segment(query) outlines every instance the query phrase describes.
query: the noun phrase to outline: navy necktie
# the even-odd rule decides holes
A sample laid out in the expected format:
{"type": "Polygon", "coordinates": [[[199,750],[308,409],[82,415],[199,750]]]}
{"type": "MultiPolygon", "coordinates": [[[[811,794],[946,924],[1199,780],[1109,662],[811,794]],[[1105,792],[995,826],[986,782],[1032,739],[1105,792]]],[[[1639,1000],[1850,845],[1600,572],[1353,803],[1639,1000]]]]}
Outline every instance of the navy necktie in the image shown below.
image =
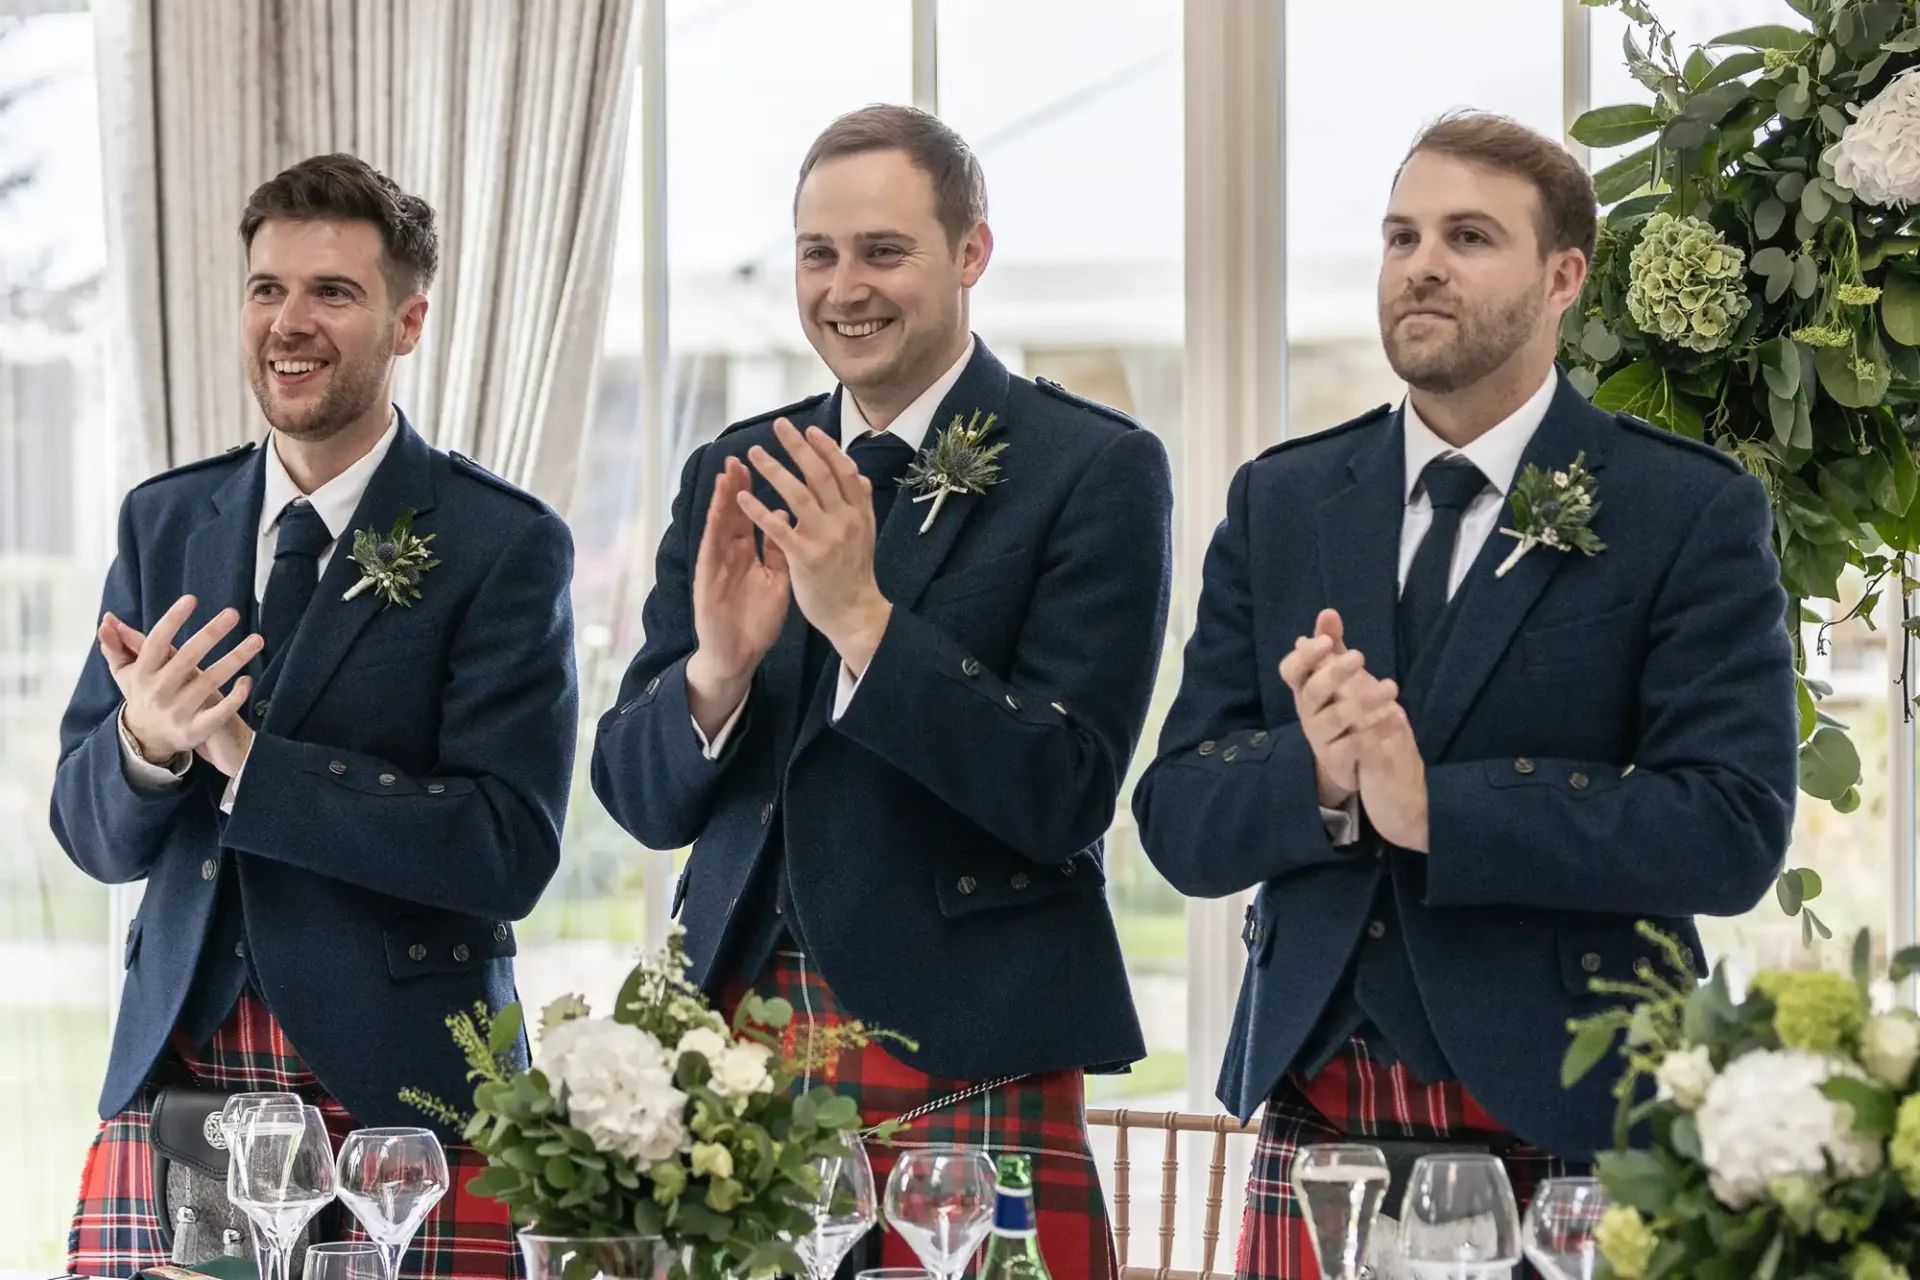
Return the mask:
{"type": "Polygon", "coordinates": [[[1430,640],[1448,603],[1450,575],[1463,511],[1489,484],[1485,477],[1469,460],[1457,454],[1432,459],[1424,468],[1420,482],[1432,506],[1432,521],[1417,549],[1400,595],[1397,617],[1399,674],[1404,683],[1423,647],[1430,640]]]}
{"type": "Polygon", "coordinates": [[[849,455],[864,476],[872,482],[876,535],[884,527],[899,490],[899,481],[913,461],[916,453],[906,442],[889,432],[869,434],[854,442],[848,450],[849,455]]]}
{"type": "Polygon", "coordinates": [[[334,540],[322,518],[305,498],[296,498],[281,512],[273,564],[260,612],[265,661],[270,664],[282,656],[315,592],[318,580],[318,557],[334,540]]]}

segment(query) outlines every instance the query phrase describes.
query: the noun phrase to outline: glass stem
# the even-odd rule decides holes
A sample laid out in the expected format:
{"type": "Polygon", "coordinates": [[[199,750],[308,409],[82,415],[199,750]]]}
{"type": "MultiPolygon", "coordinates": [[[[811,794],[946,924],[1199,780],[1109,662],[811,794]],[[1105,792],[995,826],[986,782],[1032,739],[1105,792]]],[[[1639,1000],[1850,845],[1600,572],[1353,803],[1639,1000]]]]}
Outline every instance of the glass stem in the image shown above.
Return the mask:
{"type": "Polygon", "coordinates": [[[386,1280],[398,1280],[399,1269],[407,1247],[405,1243],[395,1245],[381,1242],[380,1246],[386,1280]]]}

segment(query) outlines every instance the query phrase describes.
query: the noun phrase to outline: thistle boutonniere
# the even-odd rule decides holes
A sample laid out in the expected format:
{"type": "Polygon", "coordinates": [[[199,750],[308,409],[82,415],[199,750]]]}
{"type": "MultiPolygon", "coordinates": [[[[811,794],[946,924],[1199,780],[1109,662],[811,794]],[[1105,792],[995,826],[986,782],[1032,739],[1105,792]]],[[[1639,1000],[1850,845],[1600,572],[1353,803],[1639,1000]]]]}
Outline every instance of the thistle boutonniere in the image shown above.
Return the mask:
{"type": "Polygon", "coordinates": [[[376,590],[387,606],[396,605],[408,607],[421,596],[419,584],[426,571],[441,563],[427,549],[435,534],[419,537],[412,533],[413,511],[399,518],[390,532],[382,537],[371,530],[356,530],[350,559],[360,568],[363,577],[343,594],[342,600],[351,600],[371,588],[376,590]]]}
{"type": "Polygon", "coordinates": [[[985,446],[984,439],[998,418],[988,413],[982,421],[981,411],[975,410],[968,422],[956,414],[950,426],[940,433],[924,460],[915,459],[901,483],[915,492],[914,503],[933,503],[918,532],[924,535],[932,526],[949,495],[956,493],[984,494],[988,487],[999,482],[999,464],[994,460],[1006,446],[1004,441],[985,446]]]}
{"type": "Polygon", "coordinates": [[[1499,532],[1519,540],[1519,544],[1496,569],[1496,577],[1504,577],[1533,546],[1542,545],[1559,551],[1578,551],[1591,556],[1605,549],[1605,545],[1589,527],[1600,508],[1595,496],[1596,485],[1593,475],[1584,468],[1584,452],[1579,453],[1565,471],[1543,472],[1537,465],[1529,464],[1516,482],[1509,500],[1518,528],[1502,528],[1499,532]]]}

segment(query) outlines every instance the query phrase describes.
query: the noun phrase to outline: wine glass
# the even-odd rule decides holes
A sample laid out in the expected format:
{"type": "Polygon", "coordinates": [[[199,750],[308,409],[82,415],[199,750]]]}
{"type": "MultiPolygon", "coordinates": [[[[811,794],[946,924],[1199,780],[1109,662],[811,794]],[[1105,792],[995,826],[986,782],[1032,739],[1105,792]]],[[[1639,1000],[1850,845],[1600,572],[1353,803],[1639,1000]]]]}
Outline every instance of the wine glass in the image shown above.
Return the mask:
{"type": "Polygon", "coordinates": [[[395,1280],[401,1260],[421,1224],[450,1187],[449,1167],[440,1140],[430,1129],[410,1127],[356,1129],[345,1137],[335,1164],[337,1195],[381,1250],[384,1261],[382,1280],[395,1280]]]}
{"type": "Polygon", "coordinates": [[[846,1153],[822,1157],[811,1162],[820,1179],[820,1195],[812,1209],[816,1227],[810,1235],[794,1240],[795,1249],[807,1269],[809,1280],[831,1280],[853,1245],[872,1228],[876,1216],[875,1193],[872,1169],[863,1145],[857,1138],[849,1141],[846,1153]]]}
{"type": "Polygon", "coordinates": [[[320,1113],[315,1107],[267,1104],[242,1112],[231,1130],[227,1198],[252,1221],[262,1246],[261,1280],[290,1280],[290,1257],[294,1244],[309,1220],[335,1196],[333,1151],[320,1113]]]}
{"type": "Polygon", "coordinates": [[[1596,1229],[1610,1202],[1597,1178],[1567,1177],[1548,1179],[1538,1186],[1524,1219],[1522,1240],[1525,1255],[1547,1280],[1592,1280],[1597,1260],[1596,1229]]]}
{"type": "Polygon", "coordinates": [[[1388,1188],[1389,1173],[1384,1154],[1376,1147],[1353,1144],[1315,1144],[1301,1148],[1291,1168],[1292,1191],[1308,1222],[1312,1246],[1320,1274],[1328,1280],[1360,1280],[1367,1243],[1388,1188]]]}
{"type": "MultiPolygon", "coordinates": [[[[297,1094],[285,1091],[255,1091],[235,1093],[229,1096],[222,1109],[218,1124],[223,1149],[230,1149],[234,1125],[241,1116],[264,1105],[302,1106],[304,1101],[297,1094]]],[[[261,1236],[257,1227],[249,1220],[247,1224],[253,1258],[257,1263],[264,1253],[261,1236]]]]}
{"type": "Polygon", "coordinates": [[[892,1170],[885,1193],[885,1217],[937,1280],[958,1280],[990,1229],[994,1213],[996,1186],[994,1166],[983,1152],[960,1148],[929,1148],[903,1152],[892,1170]]]}
{"type": "Polygon", "coordinates": [[[330,1242],[311,1245],[305,1252],[302,1280],[386,1280],[387,1266],[381,1246],[369,1242],[330,1242]]]}
{"type": "Polygon", "coordinates": [[[857,1273],[856,1280],[937,1280],[933,1273],[921,1268],[878,1268],[863,1270],[857,1273]]]}
{"type": "Polygon", "coordinates": [[[1506,1280],[1521,1259],[1518,1211],[1504,1165],[1493,1155],[1465,1153],[1423,1156],[1414,1165],[1404,1197],[1400,1222],[1401,1250],[1413,1274],[1421,1280],[1506,1280]]]}

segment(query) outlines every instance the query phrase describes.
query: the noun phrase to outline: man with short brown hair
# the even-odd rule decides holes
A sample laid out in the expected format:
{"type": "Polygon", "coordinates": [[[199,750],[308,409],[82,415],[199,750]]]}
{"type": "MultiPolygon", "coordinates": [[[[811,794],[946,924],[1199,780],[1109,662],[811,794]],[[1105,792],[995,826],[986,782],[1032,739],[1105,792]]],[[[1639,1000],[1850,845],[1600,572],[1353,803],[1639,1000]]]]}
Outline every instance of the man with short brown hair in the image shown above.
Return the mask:
{"type": "Polygon", "coordinates": [[[1277,446],[1240,469],[1211,547],[1181,688],[1134,801],[1146,852],[1176,888],[1212,898],[1259,886],[1244,932],[1249,960],[1219,1096],[1242,1119],[1266,1106],[1242,1233],[1238,1274],[1251,1280],[1295,1280],[1315,1274],[1304,1214],[1289,1185],[1293,1157],[1303,1144],[1362,1141],[1384,1149],[1392,1177],[1390,1215],[1417,1155],[1457,1150],[1500,1154],[1523,1207],[1537,1181],[1607,1144],[1614,1104],[1604,1071],[1563,1092],[1559,1076],[1568,1020],[1601,1008],[1592,979],[1632,980],[1636,962],[1656,954],[1634,925],[1649,918],[1699,955],[1694,914],[1738,914],[1763,897],[1785,855],[1797,783],[1794,678],[1765,490],[1719,451],[1589,404],[1554,367],[1556,328],[1581,291],[1595,231],[1591,184],[1562,148],[1506,119],[1470,114],[1441,122],[1416,143],[1394,184],[1384,224],[1378,320],[1389,363],[1410,389],[1403,406],[1277,446]],[[1529,524],[1508,507],[1522,478],[1550,493],[1529,524]],[[1548,517],[1597,503],[1587,547],[1548,517]]]}
{"type": "MultiPolygon", "coordinates": [[[[127,495],[97,638],[64,719],[51,817],[56,836],[79,868],[105,884],[145,881],[143,903],[127,935],[125,989],[68,1252],[73,1273],[116,1277],[169,1261],[197,1264],[245,1239],[225,1196],[218,1112],[232,1092],[292,1091],[320,1109],[336,1139],[356,1125],[428,1125],[399,1095],[407,1087],[454,1099],[470,1093],[465,1061],[444,1027],[449,1013],[515,1000],[512,922],[530,913],[557,865],[578,716],[570,608],[571,535],[551,509],[464,458],[431,448],[390,400],[395,364],[419,342],[439,250],[431,208],[355,157],[332,154],[296,164],[255,191],[239,228],[249,267],[240,306],[243,365],[271,435],[152,478],[127,495]]],[[[424,1223],[399,1273],[410,1278],[513,1276],[520,1270],[506,1207],[465,1190],[485,1160],[443,1128],[455,1186],[424,1223]]],[[[318,1239],[348,1231],[345,1211],[331,1209],[313,1227],[318,1239]]]]}

